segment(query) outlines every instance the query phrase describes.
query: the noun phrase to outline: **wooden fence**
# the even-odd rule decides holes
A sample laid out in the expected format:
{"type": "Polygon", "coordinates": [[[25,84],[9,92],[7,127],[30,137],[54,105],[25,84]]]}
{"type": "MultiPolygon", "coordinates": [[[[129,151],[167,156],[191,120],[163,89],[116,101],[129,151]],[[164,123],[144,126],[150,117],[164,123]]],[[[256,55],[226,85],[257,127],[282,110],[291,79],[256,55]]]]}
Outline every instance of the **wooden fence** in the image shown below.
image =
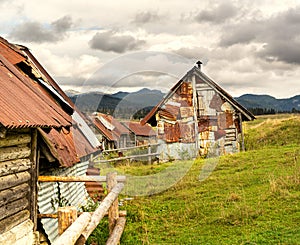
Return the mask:
{"type": "Polygon", "coordinates": [[[93,213],[87,212],[80,213],[80,215],[77,219],[78,214],[76,208],[72,207],[68,207],[60,208],[56,214],[40,214],[39,218],[58,218],[58,229],[60,236],[54,241],[53,245],[84,245],[87,239],[100,222],[104,216],[108,213],[109,229],[110,236],[106,244],[112,245],[113,244],[118,244],[124,228],[126,220],[123,214],[121,217],[118,207],[118,196],[124,187],[125,176],[119,176],[115,173],[109,173],[105,176],[68,176],[64,177],[58,176],[39,176],[39,182],[88,182],[92,181],[107,182],[108,194],[93,213]]]}
{"type": "Polygon", "coordinates": [[[148,163],[151,164],[152,160],[152,156],[158,156],[157,150],[154,152],[153,153],[151,147],[154,147],[160,145],[158,144],[147,144],[149,145],[144,145],[131,147],[114,149],[108,150],[103,151],[102,153],[96,156],[91,159],[94,163],[105,163],[124,160],[130,159],[143,158],[148,158],[148,163]],[[147,154],[141,154],[135,155],[121,156],[116,158],[108,159],[104,159],[104,155],[109,153],[112,152],[118,152],[123,154],[125,152],[132,150],[139,149],[146,149],[144,148],[148,149],[147,152],[147,154]]]}

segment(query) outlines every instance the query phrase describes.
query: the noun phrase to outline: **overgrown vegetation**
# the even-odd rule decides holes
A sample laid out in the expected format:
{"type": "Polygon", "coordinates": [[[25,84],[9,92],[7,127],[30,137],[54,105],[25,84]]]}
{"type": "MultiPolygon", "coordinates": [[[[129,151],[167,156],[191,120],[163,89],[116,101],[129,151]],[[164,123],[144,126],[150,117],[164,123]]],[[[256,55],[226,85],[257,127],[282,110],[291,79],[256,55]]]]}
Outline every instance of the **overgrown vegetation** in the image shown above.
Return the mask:
{"type": "MultiPolygon", "coordinates": [[[[127,213],[127,221],[121,244],[300,244],[300,200],[300,122],[299,117],[286,118],[281,115],[278,117],[261,117],[257,120],[246,124],[245,130],[246,136],[246,146],[248,151],[229,156],[224,156],[219,159],[217,166],[208,178],[200,182],[198,177],[206,160],[196,160],[188,173],[176,185],[162,193],[156,195],[144,197],[136,197],[133,201],[124,202],[127,213]]],[[[161,168],[169,167],[168,164],[149,166],[143,165],[120,169],[138,175],[155,173],[161,168]]]]}

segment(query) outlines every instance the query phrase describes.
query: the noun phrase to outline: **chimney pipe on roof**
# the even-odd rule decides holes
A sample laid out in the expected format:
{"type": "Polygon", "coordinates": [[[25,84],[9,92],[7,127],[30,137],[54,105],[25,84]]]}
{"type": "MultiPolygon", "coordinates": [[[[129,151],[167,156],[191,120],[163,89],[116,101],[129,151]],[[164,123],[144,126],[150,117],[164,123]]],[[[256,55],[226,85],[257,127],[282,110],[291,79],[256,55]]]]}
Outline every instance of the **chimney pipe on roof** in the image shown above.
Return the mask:
{"type": "Polygon", "coordinates": [[[196,62],[197,65],[200,70],[201,70],[201,64],[203,64],[200,60],[196,62]]]}

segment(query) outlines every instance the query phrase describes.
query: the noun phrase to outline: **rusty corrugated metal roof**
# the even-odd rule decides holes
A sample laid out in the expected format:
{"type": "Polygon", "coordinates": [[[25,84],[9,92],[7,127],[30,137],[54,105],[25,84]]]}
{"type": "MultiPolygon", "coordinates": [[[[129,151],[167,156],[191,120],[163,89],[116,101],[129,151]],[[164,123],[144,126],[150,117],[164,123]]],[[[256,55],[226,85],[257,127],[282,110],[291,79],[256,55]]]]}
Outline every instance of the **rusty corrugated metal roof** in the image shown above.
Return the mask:
{"type": "Polygon", "coordinates": [[[95,126],[96,126],[98,130],[102,132],[107,139],[111,141],[117,140],[120,137],[117,137],[117,136],[113,134],[113,132],[107,129],[98,118],[94,118],[93,122],[95,126]]]}
{"type": "Polygon", "coordinates": [[[113,117],[113,116],[101,113],[96,114],[100,117],[104,118],[107,121],[115,127],[113,130],[114,132],[115,133],[120,136],[120,135],[124,134],[128,134],[129,133],[128,129],[121,124],[118,120],[113,117]]]}
{"type": "Polygon", "coordinates": [[[61,166],[68,167],[69,167],[76,163],[80,162],[80,159],[77,153],[76,148],[74,142],[74,137],[72,131],[69,131],[64,128],[58,130],[54,128],[52,128],[49,132],[45,132],[43,129],[39,129],[39,131],[48,147],[52,155],[57,159],[61,166]]]}
{"type": "Polygon", "coordinates": [[[118,121],[113,116],[101,113],[97,113],[93,121],[95,125],[110,141],[114,141],[119,140],[120,136],[125,134],[129,134],[129,130],[118,121]]]}
{"type": "Polygon", "coordinates": [[[80,158],[88,155],[95,152],[98,149],[91,146],[81,131],[77,126],[72,126],[69,131],[65,128],[57,129],[53,128],[48,132],[42,129],[38,129],[48,147],[51,153],[58,161],[61,166],[66,167],[70,167],[76,163],[80,162],[80,158]]]}
{"type": "Polygon", "coordinates": [[[71,116],[64,112],[61,107],[57,104],[55,102],[38,83],[29,78],[23,74],[6,59],[0,54],[0,84],[1,88],[0,93],[0,122],[3,126],[8,128],[29,127],[55,127],[70,126],[72,121],[71,116]]]}
{"type": "Polygon", "coordinates": [[[140,122],[135,122],[129,121],[131,122],[123,122],[124,125],[136,135],[141,136],[148,136],[148,137],[152,136],[156,136],[156,132],[152,129],[152,127],[147,124],[143,125],[140,124],[140,122]]]}
{"type": "Polygon", "coordinates": [[[61,166],[68,167],[76,163],[80,162],[80,158],[97,151],[100,144],[96,137],[84,122],[83,115],[77,109],[72,102],[30,52],[27,47],[11,44],[4,39],[0,37],[0,122],[3,126],[8,128],[29,127],[39,127],[39,131],[47,145],[51,153],[57,160],[61,166]],[[75,109],[77,112],[73,121],[71,116],[75,109]],[[44,130],[46,127],[51,129],[44,130]]]}
{"type": "Polygon", "coordinates": [[[11,44],[6,40],[1,37],[0,38],[0,54],[6,58],[10,63],[15,65],[16,64],[20,62],[25,60],[26,59],[22,54],[15,46],[11,44]]]}

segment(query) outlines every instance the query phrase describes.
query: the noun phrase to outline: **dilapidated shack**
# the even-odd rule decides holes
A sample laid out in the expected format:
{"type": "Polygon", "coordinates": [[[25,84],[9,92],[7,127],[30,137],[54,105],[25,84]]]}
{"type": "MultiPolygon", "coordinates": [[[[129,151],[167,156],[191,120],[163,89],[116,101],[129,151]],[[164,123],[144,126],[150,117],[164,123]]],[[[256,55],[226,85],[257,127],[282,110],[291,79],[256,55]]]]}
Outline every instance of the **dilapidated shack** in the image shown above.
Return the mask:
{"type": "Polygon", "coordinates": [[[44,93],[41,85],[32,80],[29,76],[25,75],[19,67],[26,64],[26,57],[18,47],[10,44],[5,39],[0,39],[0,81],[1,85],[0,96],[0,127],[1,131],[0,148],[0,174],[1,178],[0,197],[0,210],[0,243],[13,244],[33,244],[37,236],[37,191],[38,165],[39,160],[38,139],[38,128],[43,129],[53,128],[58,130],[63,127],[67,127],[71,125],[71,116],[66,113],[52,100],[44,93]]]}
{"type": "Polygon", "coordinates": [[[219,155],[237,152],[244,147],[244,143],[242,125],[242,120],[253,120],[255,117],[245,108],[210,78],[201,71],[201,61],[197,66],[193,67],[182,79],[180,79],[160,103],[152,109],[140,123],[144,124],[148,122],[157,127],[157,135],[160,145],[159,150],[161,159],[176,158],[176,159],[187,158],[192,158],[200,155],[204,156],[209,155],[219,155]]]}
{"type": "Polygon", "coordinates": [[[0,37],[0,169],[0,244],[39,244],[40,240],[40,234],[44,234],[46,243],[53,242],[57,236],[57,220],[53,219],[42,220],[38,218],[38,213],[53,213],[64,200],[66,205],[73,205],[78,206],[86,200],[87,194],[84,183],[69,184],[49,183],[38,183],[39,174],[50,175],[85,175],[89,164],[89,155],[96,152],[100,144],[96,137],[86,124],[82,114],[76,110],[73,104],[26,47],[12,44],[0,37]]]}
{"type": "Polygon", "coordinates": [[[92,115],[92,117],[93,125],[95,129],[95,133],[98,139],[102,144],[103,149],[106,150],[121,148],[124,148],[130,145],[129,132],[129,130],[125,127],[115,118],[111,115],[106,114],[97,112],[92,115]]]}
{"type": "Polygon", "coordinates": [[[156,132],[153,130],[151,126],[147,124],[143,125],[140,124],[140,122],[130,121],[126,121],[128,122],[122,122],[122,123],[129,131],[129,135],[130,141],[132,146],[138,146],[150,144],[155,144],[157,140],[156,136],[156,132]]]}

